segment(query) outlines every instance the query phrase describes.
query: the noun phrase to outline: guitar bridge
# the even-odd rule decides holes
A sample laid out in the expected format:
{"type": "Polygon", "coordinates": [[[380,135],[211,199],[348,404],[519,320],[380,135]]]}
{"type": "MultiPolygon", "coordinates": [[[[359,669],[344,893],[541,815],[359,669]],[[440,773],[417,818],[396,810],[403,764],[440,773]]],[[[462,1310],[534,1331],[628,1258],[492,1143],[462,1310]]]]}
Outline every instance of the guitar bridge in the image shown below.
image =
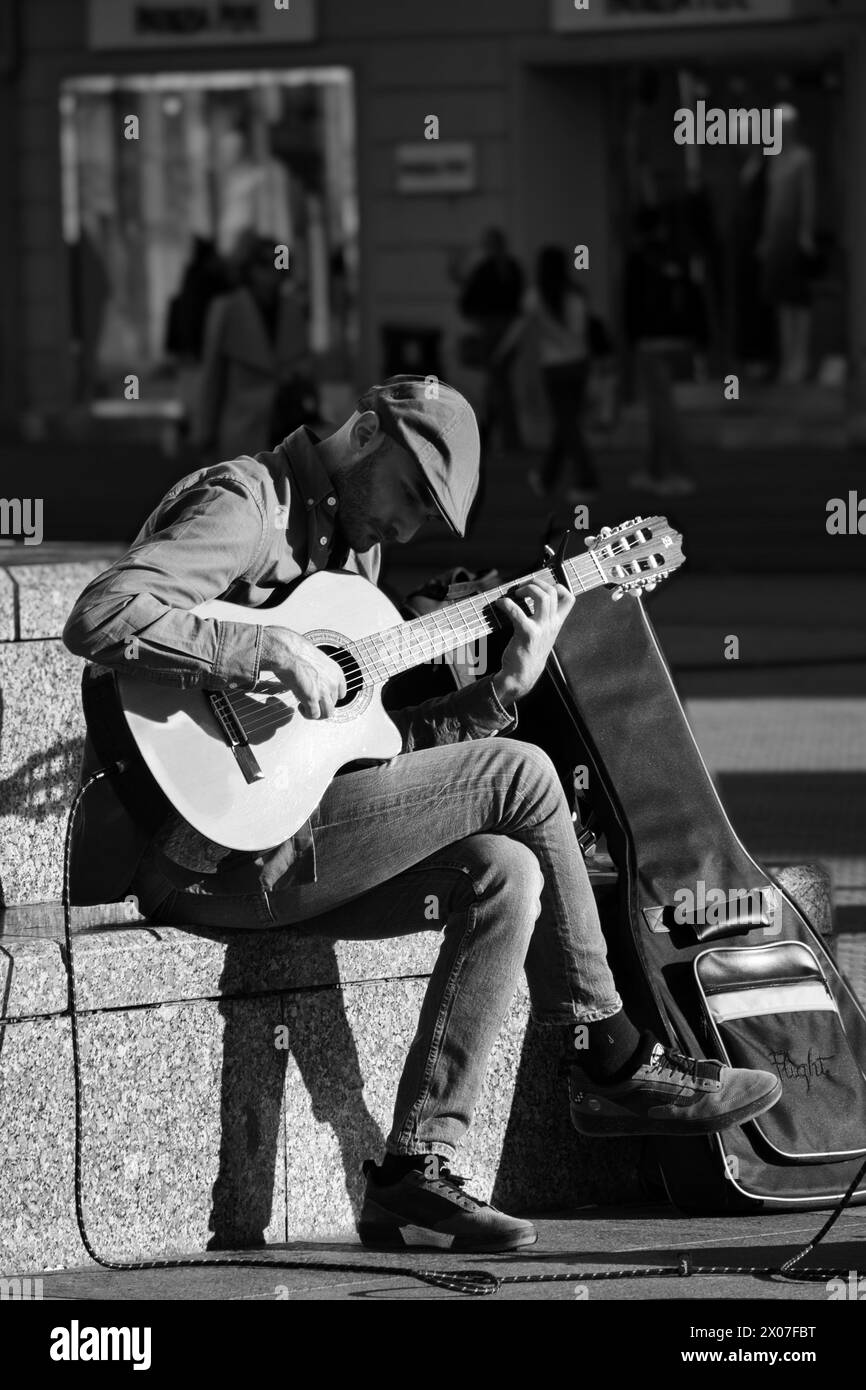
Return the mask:
{"type": "Polygon", "coordinates": [[[250,747],[247,735],[239,715],[232,705],[229,697],[223,692],[208,691],[206,695],[212,711],[247,783],[251,784],[265,778],[262,770],[250,747]]]}

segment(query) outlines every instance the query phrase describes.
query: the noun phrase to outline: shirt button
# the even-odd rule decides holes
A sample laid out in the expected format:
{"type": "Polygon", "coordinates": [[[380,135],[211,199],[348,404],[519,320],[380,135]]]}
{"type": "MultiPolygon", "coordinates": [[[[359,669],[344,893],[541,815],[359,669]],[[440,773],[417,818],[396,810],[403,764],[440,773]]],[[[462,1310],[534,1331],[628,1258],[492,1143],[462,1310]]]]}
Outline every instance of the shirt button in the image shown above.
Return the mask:
{"type": "Polygon", "coordinates": [[[314,505],[314,499],[310,497],[309,496],[306,500],[306,505],[309,507],[314,505]]]}
{"type": "Polygon", "coordinates": [[[327,538],[323,536],[319,538],[319,545],[323,546],[327,545],[327,538]]]}
{"type": "Polygon", "coordinates": [[[329,506],[334,506],[336,503],[336,499],[334,496],[330,496],[326,499],[329,506]]]}

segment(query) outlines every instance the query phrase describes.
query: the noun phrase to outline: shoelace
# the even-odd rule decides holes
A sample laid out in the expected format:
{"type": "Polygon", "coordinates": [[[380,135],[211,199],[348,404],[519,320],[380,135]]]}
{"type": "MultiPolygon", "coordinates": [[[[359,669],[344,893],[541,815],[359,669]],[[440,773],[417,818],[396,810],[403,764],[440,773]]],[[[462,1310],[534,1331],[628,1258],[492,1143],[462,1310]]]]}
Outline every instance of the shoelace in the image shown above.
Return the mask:
{"type": "Polygon", "coordinates": [[[694,1081],[701,1079],[718,1080],[722,1064],[713,1060],[700,1060],[659,1045],[653,1052],[649,1067],[651,1071],[669,1070],[673,1073],[679,1073],[694,1081]]]}
{"type": "Polygon", "coordinates": [[[462,1190],[466,1187],[467,1179],[463,1176],[452,1173],[447,1167],[440,1167],[438,1177],[434,1182],[450,1185],[458,1189],[459,1197],[465,1202],[469,1202],[480,1208],[488,1206],[489,1204],[462,1190]]]}

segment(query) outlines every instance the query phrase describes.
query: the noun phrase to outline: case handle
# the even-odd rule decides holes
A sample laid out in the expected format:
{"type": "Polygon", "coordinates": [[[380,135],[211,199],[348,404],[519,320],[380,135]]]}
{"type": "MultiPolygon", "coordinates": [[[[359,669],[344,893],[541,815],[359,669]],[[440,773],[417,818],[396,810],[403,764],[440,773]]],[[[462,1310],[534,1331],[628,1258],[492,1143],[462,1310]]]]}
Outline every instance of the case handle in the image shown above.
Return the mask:
{"type": "Polygon", "coordinates": [[[779,898],[773,886],[769,885],[757,890],[730,890],[725,901],[689,910],[681,904],[645,907],[643,913],[650,931],[655,933],[671,931],[675,927],[689,928],[700,942],[713,941],[747,933],[754,928],[762,927],[767,935],[777,935],[781,928],[776,920],[779,898]]]}

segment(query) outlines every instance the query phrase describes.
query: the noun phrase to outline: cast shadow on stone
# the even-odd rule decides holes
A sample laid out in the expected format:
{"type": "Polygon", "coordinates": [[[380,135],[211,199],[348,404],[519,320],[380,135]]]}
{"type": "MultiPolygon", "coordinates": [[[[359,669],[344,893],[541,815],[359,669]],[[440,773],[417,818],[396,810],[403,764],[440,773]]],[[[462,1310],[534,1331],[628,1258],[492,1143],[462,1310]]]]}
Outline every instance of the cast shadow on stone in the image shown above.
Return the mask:
{"type": "Polygon", "coordinates": [[[274,1045],[275,998],[268,986],[266,955],[274,932],[259,933],[237,932],[228,937],[220,986],[220,1009],[224,1022],[221,1092],[221,1132],[219,1170],[213,1189],[208,1249],[261,1248],[271,1219],[276,1170],[286,1163],[285,1184],[290,1192],[296,1180],[291,1170],[292,1136],[282,1134],[283,1099],[288,1058],[291,1052],[308,1092],[316,1123],[331,1125],[340,1147],[347,1193],[355,1216],[360,1213],[363,1185],[361,1162],[364,1157],[378,1157],[385,1144],[382,1133],[367,1109],[356,1045],[345,1010],[333,940],[304,934],[297,943],[320,983],[315,990],[320,1017],[314,1030],[300,1025],[291,1002],[306,999],[313,990],[280,995],[279,1020],[288,1028],[288,1048],[274,1045]]]}
{"type": "MultiPolygon", "coordinates": [[[[83,739],[77,738],[57,740],[47,748],[35,751],[0,780],[0,816],[8,814],[41,822],[51,817],[60,818],[62,836],[78,777],[83,739]]],[[[0,758],[4,752],[3,737],[3,699],[0,691],[0,758]]],[[[0,904],[4,902],[2,875],[0,876],[0,904]]],[[[62,848],[62,839],[58,845],[58,854],[62,848]]]]}
{"type": "Polygon", "coordinates": [[[638,1139],[588,1140],[577,1134],[570,1121],[566,1079],[558,1074],[561,1049],[559,1030],[542,1030],[529,1021],[524,1038],[510,1112],[491,1201],[505,1211],[539,1213],[572,1209],[579,1206],[630,1203],[642,1199],[642,1181],[639,1173],[642,1144],[638,1139]]]}

